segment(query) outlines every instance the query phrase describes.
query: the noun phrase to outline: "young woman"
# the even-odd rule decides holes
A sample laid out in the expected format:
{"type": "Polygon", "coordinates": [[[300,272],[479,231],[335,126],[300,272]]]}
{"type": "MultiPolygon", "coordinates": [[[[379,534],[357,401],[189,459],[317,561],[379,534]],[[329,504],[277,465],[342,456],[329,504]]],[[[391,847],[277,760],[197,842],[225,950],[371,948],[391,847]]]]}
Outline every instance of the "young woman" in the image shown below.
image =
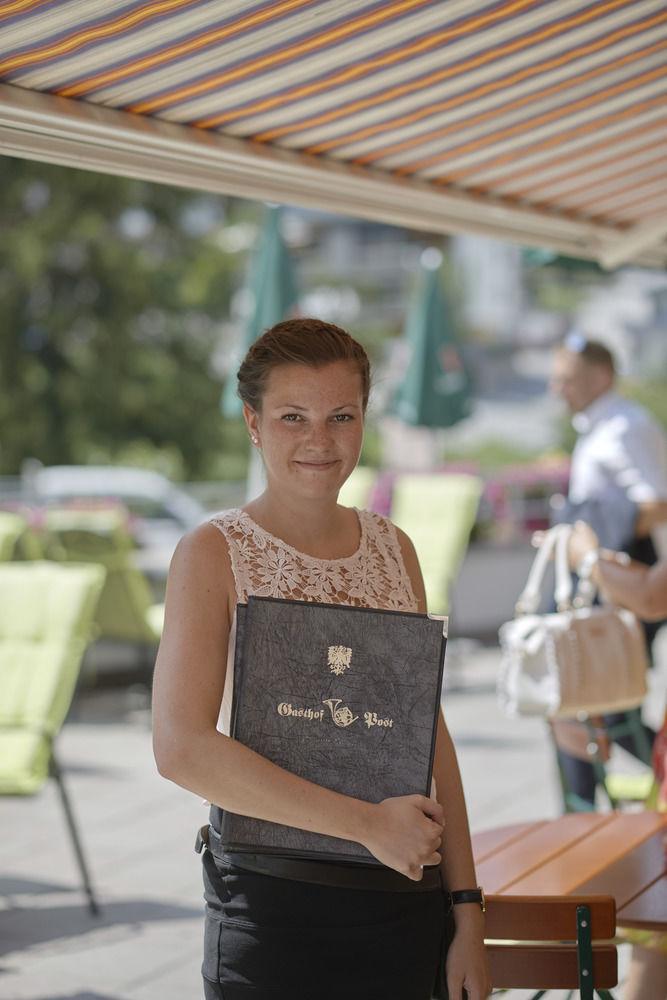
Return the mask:
{"type": "Polygon", "coordinates": [[[383,517],[337,504],[338,491],[358,462],[369,390],[369,362],[362,347],[340,328],[316,320],[300,319],[277,324],[252,346],[237,375],[250,441],[262,454],[267,480],[266,492],[243,508],[224,512],[183,538],[174,556],[168,580],[165,623],[154,679],[154,750],[160,774],[212,802],[212,820],[224,810],[355,841],[366,847],[384,867],[358,870],[331,862],[289,862],[289,868],[260,873],[229,862],[217,847],[215,822],[209,829],[216,868],[212,879],[205,871],[206,924],[203,972],[205,997],[227,1000],[381,1000],[429,1000],[438,978],[445,978],[451,997],[479,1000],[489,994],[481,906],[473,900],[450,905],[449,891],[468,890],[474,900],[476,883],[463,795],[455,754],[442,716],[437,731],[434,776],[437,799],[412,794],[369,804],[294,776],[229,737],[236,604],[251,594],[410,611],[426,611],[424,588],[414,549],[408,538],[383,517]]]}

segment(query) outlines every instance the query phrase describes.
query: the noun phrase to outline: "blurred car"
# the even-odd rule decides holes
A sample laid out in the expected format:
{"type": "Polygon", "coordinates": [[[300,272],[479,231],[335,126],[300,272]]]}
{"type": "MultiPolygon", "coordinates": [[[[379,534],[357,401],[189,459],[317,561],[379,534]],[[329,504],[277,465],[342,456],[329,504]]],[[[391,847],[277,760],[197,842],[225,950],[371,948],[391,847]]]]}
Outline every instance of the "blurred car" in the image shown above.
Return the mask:
{"type": "Polygon", "coordinates": [[[206,520],[209,514],[197,500],[159,473],[138,468],[105,466],[54,466],[38,468],[30,475],[30,492],[37,503],[48,506],[89,502],[97,504],[106,502],[122,504],[129,512],[129,529],[138,547],[136,562],[149,576],[157,578],[164,577],[177,542],[184,533],[206,520]]]}

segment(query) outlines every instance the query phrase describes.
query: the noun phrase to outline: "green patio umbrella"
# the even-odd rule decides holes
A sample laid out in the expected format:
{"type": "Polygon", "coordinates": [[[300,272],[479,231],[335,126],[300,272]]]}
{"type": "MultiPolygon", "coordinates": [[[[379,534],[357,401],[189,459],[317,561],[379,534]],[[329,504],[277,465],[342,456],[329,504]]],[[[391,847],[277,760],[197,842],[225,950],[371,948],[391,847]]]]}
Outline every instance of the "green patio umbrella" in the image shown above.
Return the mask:
{"type": "Polygon", "coordinates": [[[547,266],[554,266],[559,268],[567,274],[580,273],[585,277],[591,275],[604,276],[608,274],[596,261],[590,259],[568,256],[546,248],[531,247],[529,248],[522,248],[521,257],[523,264],[528,268],[539,268],[547,266]]]}
{"type": "Polygon", "coordinates": [[[470,380],[463,361],[452,319],[441,288],[440,266],[443,256],[436,248],[429,248],[422,256],[422,268],[416,295],[408,316],[406,332],[411,351],[407,373],[393,402],[392,412],[407,424],[432,428],[445,428],[455,424],[471,413],[470,380]]]}
{"type": "Polygon", "coordinates": [[[242,404],[236,393],[236,370],[251,345],[263,331],[289,316],[297,302],[296,284],[291,260],[280,231],[280,207],[271,207],[267,210],[251,268],[249,290],[252,296],[252,308],[241,338],[234,351],[231,368],[221,398],[221,409],[224,416],[231,418],[241,416],[242,404]]]}

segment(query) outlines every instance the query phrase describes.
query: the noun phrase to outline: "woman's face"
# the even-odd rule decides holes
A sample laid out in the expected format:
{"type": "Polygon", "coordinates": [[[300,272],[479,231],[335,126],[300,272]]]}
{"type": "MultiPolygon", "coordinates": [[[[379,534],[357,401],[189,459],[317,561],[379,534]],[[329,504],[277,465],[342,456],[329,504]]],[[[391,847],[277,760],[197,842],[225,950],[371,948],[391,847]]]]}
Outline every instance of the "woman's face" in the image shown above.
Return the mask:
{"type": "Polygon", "coordinates": [[[263,456],[269,488],[277,487],[299,497],[318,499],[337,496],[338,491],[357,464],[363,437],[362,381],[352,362],[338,361],[317,368],[299,364],[280,365],[271,371],[263,397],[261,413],[256,413],[245,404],[244,414],[251,436],[256,437],[263,456]]]}

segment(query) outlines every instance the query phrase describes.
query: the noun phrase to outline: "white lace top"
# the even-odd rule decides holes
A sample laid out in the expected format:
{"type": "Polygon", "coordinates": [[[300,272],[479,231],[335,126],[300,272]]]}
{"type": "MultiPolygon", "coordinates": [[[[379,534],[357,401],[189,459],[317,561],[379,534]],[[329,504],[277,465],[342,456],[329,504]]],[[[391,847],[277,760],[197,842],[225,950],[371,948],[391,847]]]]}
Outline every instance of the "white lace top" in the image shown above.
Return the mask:
{"type": "MultiPolygon", "coordinates": [[[[233,509],[209,519],[225,536],[228,545],[238,601],[244,604],[249,595],[266,596],[396,610],[418,611],[418,603],[405,567],[395,526],[386,518],[366,510],[357,510],[361,534],[359,547],[352,556],[335,559],[319,559],[302,553],[262,528],[240,509],[233,509]]],[[[225,683],[218,725],[220,731],[229,735],[233,678],[236,623],[234,618],[230,635],[225,683]]]]}

